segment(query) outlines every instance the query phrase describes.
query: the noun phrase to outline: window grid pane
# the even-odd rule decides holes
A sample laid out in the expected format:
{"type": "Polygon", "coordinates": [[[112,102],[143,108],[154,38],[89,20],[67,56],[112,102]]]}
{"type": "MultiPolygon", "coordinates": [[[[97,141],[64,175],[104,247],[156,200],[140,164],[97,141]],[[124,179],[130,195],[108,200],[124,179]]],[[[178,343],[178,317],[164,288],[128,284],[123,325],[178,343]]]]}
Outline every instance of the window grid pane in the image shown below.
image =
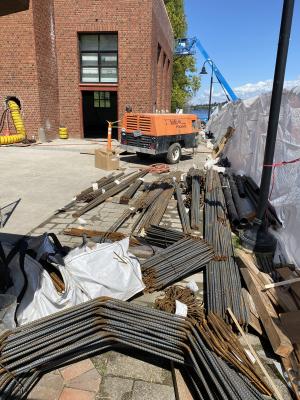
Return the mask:
{"type": "Polygon", "coordinates": [[[117,68],[101,68],[100,81],[104,83],[105,82],[117,82],[117,68]]]}
{"type": "Polygon", "coordinates": [[[98,83],[99,81],[99,69],[97,68],[91,68],[83,67],[82,70],[82,81],[85,82],[89,82],[98,83]]]}
{"type": "Polygon", "coordinates": [[[99,51],[99,44],[98,35],[81,35],[80,37],[81,51],[99,51]]]}
{"type": "Polygon", "coordinates": [[[117,51],[118,48],[116,47],[118,46],[117,35],[113,34],[100,34],[100,51],[117,51]]]}
{"type": "Polygon", "coordinates": [[[98,53],[84,53],[81,55],[82,65],[83,66],[98,66],[98,53]]]}
{"type": "MultiPolygon", "coordinates": [[[[87,83],[117,83],[118,81],[118,36],[115,34],[98,34],[96,35],[80,35],[81,65],[81,81],[87,83]]],[[[109,100],[109,92],[106,96],[109,100]]],[[[101,94],[101,98],[106,98],[101,94]]]]}

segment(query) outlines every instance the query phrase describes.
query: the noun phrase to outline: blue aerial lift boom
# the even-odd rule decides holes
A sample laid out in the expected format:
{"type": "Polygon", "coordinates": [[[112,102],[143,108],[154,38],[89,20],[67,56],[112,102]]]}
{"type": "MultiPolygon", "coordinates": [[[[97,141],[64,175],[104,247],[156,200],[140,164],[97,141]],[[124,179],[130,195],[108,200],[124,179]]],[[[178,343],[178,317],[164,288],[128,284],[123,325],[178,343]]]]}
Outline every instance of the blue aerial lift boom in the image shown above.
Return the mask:
{"type": "Polygon", "coordinates": [[[224,91],[228,100],[230,100],[234,102],[238,100],[238,98],[228,83],[206,51],[199,40],[196,38],[186,38],[182,39],[177,39],[175,47],[175,55],[179,56],[194,55],[195,53],[195,45],[201,53],[205,59],[211,66],[214,73],[217,79],[224,91]]]}

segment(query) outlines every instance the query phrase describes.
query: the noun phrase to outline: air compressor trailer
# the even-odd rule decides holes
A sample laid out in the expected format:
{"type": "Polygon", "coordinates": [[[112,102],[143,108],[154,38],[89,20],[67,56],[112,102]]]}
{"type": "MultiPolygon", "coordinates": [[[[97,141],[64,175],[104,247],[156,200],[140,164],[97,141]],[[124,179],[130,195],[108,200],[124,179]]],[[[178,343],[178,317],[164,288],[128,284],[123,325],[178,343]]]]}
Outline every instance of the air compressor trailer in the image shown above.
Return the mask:
{"type": "Polygon", "coordinates": [[[122,121],[121,140],[121,148],[126,151],[135,153],[140,157],[147,155],[165,155],[166,161],[171,164],[178,163],[181,157],[182,152],[182,148],[196,148],[198,144],[199,129],[197,127],[197,116],[193,114],[171,114],[125,113],[122,121]]]}

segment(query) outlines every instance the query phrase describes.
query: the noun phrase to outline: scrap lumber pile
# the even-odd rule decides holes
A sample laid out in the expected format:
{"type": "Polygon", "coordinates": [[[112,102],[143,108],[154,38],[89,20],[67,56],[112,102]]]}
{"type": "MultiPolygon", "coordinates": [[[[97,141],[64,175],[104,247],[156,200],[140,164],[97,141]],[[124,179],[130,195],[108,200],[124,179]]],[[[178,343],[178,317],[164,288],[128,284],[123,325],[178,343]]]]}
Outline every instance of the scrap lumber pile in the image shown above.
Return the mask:
{"type": "Polygon", "coordinates": [[[240,270],[253,301],[259,317],[274,352],[281,358],[282,364],[285,370],[297,399],[300,399],[300,386],[299,384],[300,372],[300,275],[293,271],[288,267],[284,267],[276,268],[277,282],[269,274],[259,269],[254,257],[240,250],[237,250],[237,255],[241,261],[240,270]]]}

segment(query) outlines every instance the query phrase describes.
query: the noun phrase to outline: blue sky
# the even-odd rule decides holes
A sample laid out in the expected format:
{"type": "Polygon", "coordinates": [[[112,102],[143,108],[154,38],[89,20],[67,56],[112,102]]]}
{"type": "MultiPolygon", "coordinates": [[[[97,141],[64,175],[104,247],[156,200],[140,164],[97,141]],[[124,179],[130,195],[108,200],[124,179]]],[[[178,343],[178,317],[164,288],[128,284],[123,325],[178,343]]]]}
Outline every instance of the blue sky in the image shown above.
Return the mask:
{"type": "MultiPolygon", "coordinates": [[[[185,0],[185,10],[189,26],[188,37],[197,37],[205,48],[228,82],[241,98],[248,98],[265,91],[271,90],[278,40],[283,0],[212,0],[208,1],[190,0],[185,0]]],[[[286,73],[286,87],[300,85],[300,0],[295,0],[293,24],[286,73]]],[[[192,102],[208,102],[209,75],[205,75],[202,79],[202,85],[200,91],[192,102]]],[[[219,84],[215,84],[213,101],[226,99],[221,92],[219,84]]],[[[201,54],[197,51],[197,64],[200,72],[204,60],[201,54]]]]}

